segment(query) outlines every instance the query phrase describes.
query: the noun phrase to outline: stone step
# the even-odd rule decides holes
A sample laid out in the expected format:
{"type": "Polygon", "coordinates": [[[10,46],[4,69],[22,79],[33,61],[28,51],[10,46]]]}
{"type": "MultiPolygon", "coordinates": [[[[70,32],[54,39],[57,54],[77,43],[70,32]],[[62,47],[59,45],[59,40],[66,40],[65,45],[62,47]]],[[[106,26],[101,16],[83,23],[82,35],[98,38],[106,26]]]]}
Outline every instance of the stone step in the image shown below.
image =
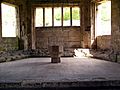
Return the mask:
{"type": "Polygon", "coordinates": [[[101,81],[103,80],[89,81],[81,81],[73,82],[75,81],[63,82],[64,81],[58,82],[44,82],[33,80],[23,80],[25,81],[20,81],[10,82],[12,81],[6,82],[0,82],[0,90],[120,90],[120,81],[118,80],[109,80],[103,81],[105,80],[101,81]],[[90,89],[87,89],[88,88],[90,89]]]}

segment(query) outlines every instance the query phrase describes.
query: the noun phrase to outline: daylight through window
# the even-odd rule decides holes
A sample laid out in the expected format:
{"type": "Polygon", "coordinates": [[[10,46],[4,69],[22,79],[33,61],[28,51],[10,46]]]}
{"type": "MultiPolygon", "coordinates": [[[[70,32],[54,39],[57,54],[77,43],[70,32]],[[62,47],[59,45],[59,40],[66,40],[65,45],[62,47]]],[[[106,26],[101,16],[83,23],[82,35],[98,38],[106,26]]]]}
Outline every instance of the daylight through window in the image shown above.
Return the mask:
{"type": "Polygon", "coordinates": [[[70,26],[70,7],[64,7],[63,10],[63,26],[70,26]]]}
{"type": "Polygon", "coordinates": [[[72,10],[72,26],[80,26],[80,13],[79,15],[80,11],[80,8],[78,7],[73,7],[72,10]]]}
{"type": "Polygon", "coordinates": [[[35,21],[35,26],[38,27],[42,27],[43,25],[43,8],[36,8],[36,12],[35,21]]]}
{"type": "Polygon", "coordinates": [[[52,8],[45,8],[45,26],[52,26],[52,8]]]}
{"type": "Polygon", "coordinates": [[[35,21],[35,27],[44,27],[59,26],[63,26],[61,25],[66,26],[80,26],[80,10],[79,6],[72,7],[66,6],[68,7],[40,7],[36,8],[35,21]]]}
{"type": "Polygon", "coordinates": [[[61,12],[61,7],[58,7],[54,8],[54,26],[61,26],[61,22],[62,20],[61,17],[62,19],[61,12]]]}
{"type": "Polygon", "coordinates": [[[16,8],[13,6],[2,3],[1,5],[2,11],[2,37],[16,37],[16,26],[17,22],[16,17],[16,8]]]}
{"type": "Polygon", "coordinates": [[[96,31],[97,36],[106,35],[111,35],[111,1],[107,1],[103,3],[98,6],[98,10],[97,15],[98,19],[97,17],[97,33],[96,31]]]}

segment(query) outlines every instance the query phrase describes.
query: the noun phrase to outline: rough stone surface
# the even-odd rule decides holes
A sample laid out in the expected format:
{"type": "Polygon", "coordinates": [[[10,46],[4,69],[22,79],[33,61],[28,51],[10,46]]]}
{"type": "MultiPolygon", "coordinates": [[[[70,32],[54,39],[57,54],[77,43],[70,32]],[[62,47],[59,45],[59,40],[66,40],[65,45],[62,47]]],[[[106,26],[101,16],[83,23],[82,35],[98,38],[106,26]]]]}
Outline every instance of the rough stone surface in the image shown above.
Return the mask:
{"type": "Polygon", "coordinates": [[[90,50],[90,55],[91,53],[92,57],[102,59],[109,61],[116,62],[120,63],[120,52],[117,53],[112,50],[90,50]]]}
{"type": "Polygon", "coordinates": [[[18,38],[17,37],[15,38],[2,38],[2,40],[0,40],[1,42],[0,47],[0,51],[5,51],[14,50],[18,50],[18,38]]]}
{"type": "MultiPolygon", "coordinates": [[[[36,28],[36,49],[47,48],[49,49],[50,46],[57,45],[61,48],[60,51],[60,53],[61,51],[63,56],[67,55],[64,53],[66,53],[65,49],[77,48],[81,47],[81,43],[80,38],[81,37],[80,34],[80,27],[76,27],[70,28],[71,27],[65,28],[60,27],[58,28],[36,28]]],[[[70,50],[69,52],[67,51],[69,57],[71,54],[70,50]]]]}
{"type": "Polygon", "coordinates": [[[112,43],[112,47],[114,51],[115,52],[120,52],[120,1],[118,0],[112,0],[112,41],[111,45],[112,43]]]}
{"type": "MultiPolygon", "coordinates": [[[[61,54],[62,52],[58,52],[61,53],[58,55],[63,56],[69,56],[81,58],[82,56],[83,58],[90,57],[97,58],[109,61],[111,61],[115,62],[120,63],[120,52],[116,53],[116,52],[113,51],[115,50],[100,50],[102,49],[96,50],[90,49],[76,48],[78,49],[72,48],[73,49],[68,48],[67,50],[67,48],[63,50],[65,51],[64,55],[61,54]]],[[[46,47],[46,49],[44,48],[42,49],[37,49],[33,50],[31,49],[27,50],[23,50],[9,51],[1,51],[0,54],[0,62],[5,62],[18,60],[23,58],[34,57],[47,57],[45,56],[49,57],[51,56],[50,52],[51,52],[50,48],[49,51],[46,47]]]]}
{"type": "Polygon", "coordinates": [[[109,35],[104,35],[102,36],[98,36],[97,39],[97,49],[99,49],[106,50],[106,49],[110,50],[111,48],[111,36],[109,35]]]}
{"type": "Polygon", "coordinates": [[[59,46],[53,46],[52,45],[50,54],[51,58],[51,63],[60,63],[61,62],[60,57],[59,46]]]}
{"type": "Polygon", "coordinates": [[[29,50],[22,50],[8,51],[1,51],[0,54],[0,62],[5,62],[17,60],[24,58],[33,57],[41,57],[50,56],[48,49],[47,49],[43,48],[45,49],[41,49],[31,50],[33,49],[29,50]]]}
{"type": "Polygon", "coordinates": [[[23,50],[19,51],[6,51],[8,52],[2,51],[0,53],[0,62],[5,62],[17,60],[24,58],[26,58],[30,56],[30,55],[28,51],[24,51],[23,50]]]}
{"type": "MultiPolygon", "coordinates": [[[[86,32],[85,30],[88,25],[89,27],[90,20],[89,22],[90,16],[89,17],[90,13],[90,12],[87,11],[90,11],[89,7],[85,7],[88,6],[88,1],[82,4],[86,4],[85,5],[83,12],[84,11],[85,14],[82,14],[84,18],[84,21],[81,21],[82,23],[84,22],[84,25],[82,25],[86,28],[83,30],[82,31],[80,27],[68,27],[62,28],[64,27],[56,28],[57,27],[53,28],[54,27],[50,28],[45,28],[41,29],[40,27],[40,30],[46,30],[41,32],[39,31],[37,31],[36,34],[36,49],[38,49],[42,47],[43,48],[48,48],[48,45],[53,43],[56,43],[60,45],[61,47],[61,43],[63,44],[63,48],[66,47],[66,43],[68,48],[75,47],[81,47],[82,45],[81,43],[83,35],[84,37],[84,45],[88,47],[90,47],[90,32],[86,32]],[[53,39],[49,39],[53,36],[51,35],[55,35],[58,36],[59,40],[62,36],[62,40],[63,38],[64,40],[62,43],[61,40],[57,42],[56,41],[54,42],[53,39]],[[84,35],[81,33],[84,32],[84,35]],[[41,40],[42,35],[43,37],[41,40]],[[86,14],[87,12],[88,14],[86,14]],[[86,22],[86,26],[85,24],[86,22]]],[[[27,4],[27,0],[4,0],[2,1],[7,2],[18,6],[19,8],[20,20],[19,18],[20,22],[20,26],[19,31],[20,29],[19,38],[20,36],[19,41],[19,48],[22,49],[29,49],[27,48],[31,49],[33,47],[31,47],[33,42],[32,39],[31,40],[33,34],[31,26],[32,20],[31,10],[32,8],[32,4],[33,4],[37,1],[28,2],[27,4]]],[[[84,5],[82,6],[80,7],[83,7],[84,5]]],[[[81,1],[76,1],[79,2],[81,1]]],[[[5,48],[7,48],[6,46],[5,48]]]]}
{"type": "Polygon", "coordinates": [[[24,49],[28,49],[28,39],[29,33],[27,31],[27,22],[28,24],[27,17],[27,12],[28,14],[27,9],[26,0],[2,0],[2,2],[5,2],[10,4],[13,5],[17,6],[17,14],[16,12],[18,24],[20,26],[17,26],[18,32],[17,31],[18,36],[14,38],[10,38],[8,37],[4,38],[1,36],[2,34],[2,27],[0,27],[0,32],[1,30],[0,34],[0,43],[1,41],[0,47],[0,51],[3,50],[13,50],[24,49]]]}

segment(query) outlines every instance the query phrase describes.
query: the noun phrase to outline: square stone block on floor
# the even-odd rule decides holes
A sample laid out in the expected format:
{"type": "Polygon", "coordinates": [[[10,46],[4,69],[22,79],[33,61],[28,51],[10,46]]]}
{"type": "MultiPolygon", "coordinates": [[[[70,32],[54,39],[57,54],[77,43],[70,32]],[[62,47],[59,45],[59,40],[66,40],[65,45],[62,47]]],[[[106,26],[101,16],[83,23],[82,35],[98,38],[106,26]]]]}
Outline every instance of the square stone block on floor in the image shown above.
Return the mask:
{"type": "Polygon", "coordinates": [[[60,63],[60,57],[59,46],[52,46],[51,49],[52,47],[51,56],[51,63],[60,63]]]}

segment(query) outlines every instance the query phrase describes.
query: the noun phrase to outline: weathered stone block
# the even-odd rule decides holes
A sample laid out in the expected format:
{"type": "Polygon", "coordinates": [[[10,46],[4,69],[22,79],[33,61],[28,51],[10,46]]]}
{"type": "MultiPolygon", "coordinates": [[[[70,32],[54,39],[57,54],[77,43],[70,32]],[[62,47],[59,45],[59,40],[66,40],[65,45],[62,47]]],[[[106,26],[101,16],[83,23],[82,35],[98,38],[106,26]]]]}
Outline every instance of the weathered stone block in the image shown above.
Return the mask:
{"type": "Polygon", "coordinates": [[[109,35],[105,35],[103,36],[98,36],[97,39],[97,47],[100,49],[110,49],[111,47],[111,36],[109,35]]]}
{"type": "Polygon", "coordinates": [[[53,46],[51,47],[52,49],[51,53],[50,51],[51,57],[51,63],[60,63],[60,57],[59,46],[53,46]]]}
{"type": "Polygon", "coordinates": [[[69,37],[69,41],[78,42],[80,42],[80,37],[69,37]]]}

